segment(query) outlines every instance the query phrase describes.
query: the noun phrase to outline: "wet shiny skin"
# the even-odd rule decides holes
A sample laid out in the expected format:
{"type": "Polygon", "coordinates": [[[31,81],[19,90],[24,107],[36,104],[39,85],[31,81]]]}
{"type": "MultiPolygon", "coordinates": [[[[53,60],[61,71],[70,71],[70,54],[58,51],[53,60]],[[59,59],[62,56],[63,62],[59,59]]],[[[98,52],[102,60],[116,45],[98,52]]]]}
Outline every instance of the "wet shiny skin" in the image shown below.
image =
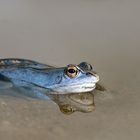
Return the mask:
{"type": "Polygon", "coordinates": [[[62,94],[75,93],[79,93],[88,92],[94,90],[96,86],[96,84],[99,80],[99,76],[94,72],[91,65],[85,62],[83,62],[78,65],[72,65],[58,68],[44,64],[39,63],[34,61],[22,59],[1,59],[0,62],[0,75],[2,78],[7,80],[7,82],[12,83],[12,86],[24,88],[31,90],[29,91],[35,92],[36,95],[40,96],[41,93],[43,95],[48,93],[51,94],[62,94]],[[69,77],[69,75],[65,72],[69,67],[73,67],[77,70],[77,74],[75,74],[75,77],[69,77]]]}

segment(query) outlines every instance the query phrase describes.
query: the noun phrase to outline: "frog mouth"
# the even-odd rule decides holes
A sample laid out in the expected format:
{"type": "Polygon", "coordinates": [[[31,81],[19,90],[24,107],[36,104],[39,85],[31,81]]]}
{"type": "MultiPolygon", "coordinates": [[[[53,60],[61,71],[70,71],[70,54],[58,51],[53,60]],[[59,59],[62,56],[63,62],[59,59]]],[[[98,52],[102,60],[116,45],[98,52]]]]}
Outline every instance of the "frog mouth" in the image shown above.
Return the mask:
{"type": "Polygon", "coordinates": [[[52,90],[55,92],[53,94],[57,93],[61,94],[74,93],[82,93],[89,92],[94,90],[96,86],[96,83],[92,83],[94,82],[90,83],[85,83],[77,84],[73,84],[69,85],[71,84],[67,85],[58,85],[52,88],[52,90]]]}
{"type": "Polygon", "coordinates": [[[97,86],[93,85],[95,86],[87,86],[81,88],[88,89],[93,89],[97,86]]]}

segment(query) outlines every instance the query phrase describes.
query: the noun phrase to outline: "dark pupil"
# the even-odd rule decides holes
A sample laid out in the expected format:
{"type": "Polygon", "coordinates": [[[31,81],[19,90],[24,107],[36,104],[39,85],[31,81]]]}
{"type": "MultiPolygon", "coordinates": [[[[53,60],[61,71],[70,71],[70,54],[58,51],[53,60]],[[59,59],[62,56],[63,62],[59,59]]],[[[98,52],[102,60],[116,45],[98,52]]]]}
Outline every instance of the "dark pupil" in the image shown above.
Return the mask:
{"type": "Polygon", "coordinates": [[[69,69],[68,72],[71,73],[75,73],[75,70],[73,69],[69,69]]]}

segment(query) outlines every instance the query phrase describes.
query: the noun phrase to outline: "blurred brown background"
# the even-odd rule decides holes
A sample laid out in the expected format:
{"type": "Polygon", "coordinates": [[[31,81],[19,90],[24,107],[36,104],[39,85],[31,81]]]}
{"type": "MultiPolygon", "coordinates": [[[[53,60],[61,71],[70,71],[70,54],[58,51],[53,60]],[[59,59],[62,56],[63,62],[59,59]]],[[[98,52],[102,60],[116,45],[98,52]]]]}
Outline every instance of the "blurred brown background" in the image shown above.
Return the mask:
{"type": "Polygon", "coordinates": [[[28,139],[32,140],[57,139],[72,139],[83,140],[87,139],[110,140],[132,140],[132,139],[136,140],[140,139],[139,131],[140,127],[139,117],[140,119],[140,101],[139,103],[140,97],[139,91],[140,79],[139,73],[140,69],[139,61],[140,63],[140,15],[140,0],[81,0],[24,0],[0,0],[0,58],[11,57],[17,57],[36,60],[41,62],[60,66],[72,63],[77,64],[84,60],[91,63],[99,74],[102,82],[112,93],[108,95],[101,95],[95,96],[96,111],[88,114],[76,113],[70,116],[66,116],[60,113],[59,109],[54,103],[34,100],[30,102],[22,99],[9,98],[2,97],[0,99],[0,139],[5,140],[28,139]]]}

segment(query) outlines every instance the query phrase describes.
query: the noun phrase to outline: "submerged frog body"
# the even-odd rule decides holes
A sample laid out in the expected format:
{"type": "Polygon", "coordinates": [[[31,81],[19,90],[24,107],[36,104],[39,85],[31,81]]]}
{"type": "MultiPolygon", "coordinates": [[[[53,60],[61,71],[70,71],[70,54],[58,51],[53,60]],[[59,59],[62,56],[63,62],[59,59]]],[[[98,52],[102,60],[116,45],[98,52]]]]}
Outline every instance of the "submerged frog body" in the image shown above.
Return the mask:
{"type": "Polygon", "coordinates": [[[77,111],[79,111],[84,113],[93,112],[91,111],[95,110],[94,99],[94,94],[92,93],[81,93],[77,94],[56,94],[58,95],[54,94],[48,95],[52,101],[53,100],[59,107],[61,112],[68,115],[73,113],[77,111]]]}
{"type": "Polygon", "coordinates": [[[79,65],[75,65],[71,64],[65,67],[59,67],[61,68],[51,66],[49,65],[39,63],[34,61],[23,59],[15,59],[9,58],[11,59],[0,59],[0,82],[5,84],[1,84],[0,88],[7,88],[14,87],[28,90],[33,93],[33,95],[37,96],[41,98],[45,98],[46,94],[63,94],[80,93],[89,92],[95,89],[96,85],[96,84],[99,80],[99,76],[93,70],[91,65],[85,62],[80,63],[79,65]]]}

